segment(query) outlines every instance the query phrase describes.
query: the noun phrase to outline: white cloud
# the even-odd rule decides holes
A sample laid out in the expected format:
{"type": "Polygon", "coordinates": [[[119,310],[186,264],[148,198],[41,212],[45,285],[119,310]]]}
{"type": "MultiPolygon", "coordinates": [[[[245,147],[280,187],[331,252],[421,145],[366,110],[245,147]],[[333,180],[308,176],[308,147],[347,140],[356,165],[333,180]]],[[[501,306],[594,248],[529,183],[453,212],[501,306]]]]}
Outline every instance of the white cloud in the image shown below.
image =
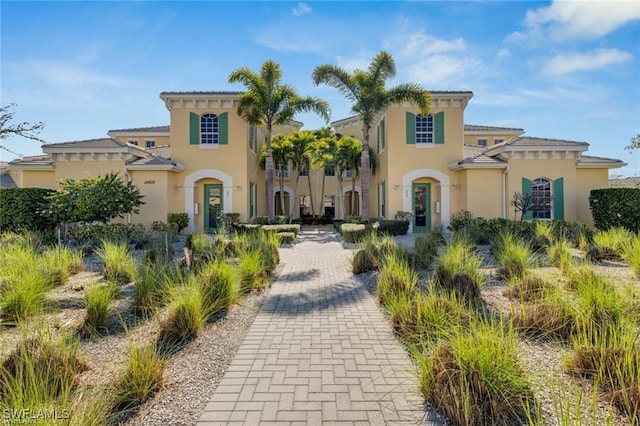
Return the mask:
{"type": "Polygon", "coordinates": [[[549,60],[542,70],[547,74],[556,75],[567,74],[578,71],[585,71],[597,69],[605,67],[609,65],[622,63],[632,59],[631,54],[615,49],[601,49],[585,53],[561,54],[556,56],[549,60]]]}
{"type": "Polygon", "coordinates": [[[611,1],[595,0],[554,0],[551,5],[528,11],[524,21],[527,29],[523,32],[515,32],[507,39],[514,41],[525,39],[538,39],[548,37],[553,40],[580,39],[593,39],[601,37],[621,27],[630,22],[640,19],[640,6],[636,0],[617,0],[611,1]]]}
{"type": "Polygon", "coordinates": [[[306,14],[311,13],[312,9],[309,5],[303,2],[299,2],[296,7],[292,9],[292,14],[295,16],[300,16],[306,14]]]}
{"type": "Polygon", "coordinates": [[[410,34],[406,37],[405,46],[402,53],[408,56],[435,54],[456,51],[458,52],[465,51],[466,47],[465,41],[461,38],[450,40],[439,39],[423,32],[415,32],[417,33],[410,34]]]}
{"type": "Polygon", "coordinates": [[[405,66],[408,73],[408,80],[423,84],[432,89],[448,89],[453,88],[457,90],[469,89],[469,77],[478,74],[482,68],[482,63],[479,59],[472,57],[457,57],[446,55],[430,55],[405,66]]]}
{"type": "Polygon", "coordinates": [[[504,59],[510,56],[510,52],[508,49],[504,48],[500,48],[496,54],[496,58],[499,59],[504,59]]]}
{"type": "Polygon", "coordinates": [[[125,88],[133,86],[135,83],[131,80],[113,75],[106,74],[96,70],[76,65],[70,63],[44,60],[28,60],[23,64],[18,66],[25,72],[52,86],[68,89],[77,88],[83,86],[101,86],[125,88]]]}

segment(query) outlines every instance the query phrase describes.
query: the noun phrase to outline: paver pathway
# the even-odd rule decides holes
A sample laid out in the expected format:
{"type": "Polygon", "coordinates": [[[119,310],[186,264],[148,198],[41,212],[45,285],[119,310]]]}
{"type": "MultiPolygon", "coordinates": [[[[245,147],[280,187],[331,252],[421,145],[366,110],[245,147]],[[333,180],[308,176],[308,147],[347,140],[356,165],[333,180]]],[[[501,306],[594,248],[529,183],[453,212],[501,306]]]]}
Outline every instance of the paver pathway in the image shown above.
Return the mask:
{"type": "Polygon", "coordinates": [[[241,347],[200,418],[198,425],[230,424],[263,425],[325,424],[355,425],[438,424],[435,415],[425,410],[417,389],[417,384],[409,358],[392,333],[390,326],[363,282],[353,277],[349,267],[350,252],[343,248],[337,236],[330,227],[304,227],[293,247],[280,249],[283,267],[241,347]]]}

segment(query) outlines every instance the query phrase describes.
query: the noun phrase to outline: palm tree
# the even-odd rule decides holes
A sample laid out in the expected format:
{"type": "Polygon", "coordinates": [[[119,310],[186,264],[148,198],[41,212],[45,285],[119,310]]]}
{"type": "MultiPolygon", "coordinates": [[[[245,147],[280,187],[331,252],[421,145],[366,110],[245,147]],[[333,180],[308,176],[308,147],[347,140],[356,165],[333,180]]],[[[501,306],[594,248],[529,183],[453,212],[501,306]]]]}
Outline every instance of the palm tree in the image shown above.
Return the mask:
{"type": "MultiPolygon", "coordinates": [[[[272,150],[273,164],[274,168],[277,172],[279,185],[280,201],[280,211],[282,215],[285,215],[284,180],[288,169],[289,161],[291,156],[292,146],[288,138],[279,134],[272,137],[272,150]]],[[[263,145],[260,157],[260,165],[263,170],[266,168],[266,147],[263,145]]]]}
{"type": "Polygon", "coordinates": [[[386,81],[396,75],[395,61],[389,53],[381,51],[373,59],[367,70],[356,69],[351,73],[336,65],[328,64],[318,66],[313,70],[312,79],[315,85],[323,83],[338,89],[351,103],[353,112],[360,115],[363,121],[363,152],[361,158],[361,169],[362,201],[361,211],[363,219],[369,219],[369,191],[371,171],[369,161],[369,144],[370,130],[376,116],[391,105],[409,101],[417,105],[421,114],[428,114],[431,99],[429,93],[418,84],[414,83],[406,83],[397,85],[388,89],[385,86],[386,81]]]}
{"type": "Polygon", "coordinates": [[[330,127],[325,127],[313,132],[316,139],[310,144],[307,151],[310,161],[311,167],[318,171],[322,170],[322,184],[318,202],[318,212],[313,215],[322,216],[322,209],[324,205],[324,198],[326,178],[326,166],[334,166],[334,158],[336,147],[336,135],[330,127]]]}
{"type": "Polygon", "coordinates": [[[292,170],[296,170],[296,178],[294,190],[294,197],[295,201],[291,205],[291,210],[290,217],[294,217],[294,207],[299,206],[298,197],[299,199],[298,193],[300,174],[302,170],[306,170],[309,181],[309,186],[311,201],[311,210],[313,213],[313,200],[311,190],[311,185],[309,175],[310,166],[309,164],[309,160],[306,154],[309,144],[315,140],[315,136],[310,131],[303,131],[301,132],[295,132],[289,135],[288,139],[291,145],[290,156],[292,170]]]}
{"type": "Polygon", "coordinates": [[[350,136],[343,136],[336,143],[336,170],[338,177],[342,217],[344,219],[346,215],[346,211],[344,201],[342,194],[342,189],[343,173],[348,170],[351,171],[352,186],[351,199],[351,213],[354,214],[355,208],[355,179],[359,176],[361,155],[362,151],[362,143],[357,139],[350,136]]]}
{"type": "Polygon", "coordinates": [[[242,83],[247,90],[239,97],[238,114],[250,124],[263,127],[266,131],[265,140],[266,147],[265,168],[267,215],[270,220],[274,215],[273,184],[273,161],[271,141],[273,126],[287,124],[291,122],[296,114],[302,112],[315,112],[328,122],[330,111],[329,105],[326,101],[313,97],[300,97],[295,89],[291,86],[281,83],[282,74],[279,64],[271,60],[267,60],[262,66],[259,75],[245,67],[236,69],[229,75],[228,83],[242,83]]]}

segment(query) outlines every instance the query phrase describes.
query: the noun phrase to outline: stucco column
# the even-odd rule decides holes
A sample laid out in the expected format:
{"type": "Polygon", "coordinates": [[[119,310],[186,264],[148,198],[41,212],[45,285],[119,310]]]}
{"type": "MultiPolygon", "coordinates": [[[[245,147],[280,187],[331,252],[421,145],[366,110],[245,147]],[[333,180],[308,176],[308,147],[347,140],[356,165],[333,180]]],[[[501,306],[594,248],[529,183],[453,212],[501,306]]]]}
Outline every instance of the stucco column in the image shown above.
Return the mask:
{"type": "Polygon", "coordinates": [[[441,191],[441,222],[444,228],[447,228],[450,224],[450,185],[441,183],[440,185],[441,191]]]}

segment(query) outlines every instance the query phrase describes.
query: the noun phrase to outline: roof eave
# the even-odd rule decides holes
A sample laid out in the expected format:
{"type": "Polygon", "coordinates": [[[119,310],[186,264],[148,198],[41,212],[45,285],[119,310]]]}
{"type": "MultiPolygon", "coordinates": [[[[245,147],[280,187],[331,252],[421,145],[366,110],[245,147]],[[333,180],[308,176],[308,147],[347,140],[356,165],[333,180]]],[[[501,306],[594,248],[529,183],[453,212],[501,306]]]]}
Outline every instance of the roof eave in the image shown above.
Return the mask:
{"type": "Polygon", "coordinates": [[[604,168],[609,169],[621,168],[628,164],[621,161],[619,162],[615,162],[581,163],[577,163],[575,168],[586,169],[600,169],[604,168]]]}

